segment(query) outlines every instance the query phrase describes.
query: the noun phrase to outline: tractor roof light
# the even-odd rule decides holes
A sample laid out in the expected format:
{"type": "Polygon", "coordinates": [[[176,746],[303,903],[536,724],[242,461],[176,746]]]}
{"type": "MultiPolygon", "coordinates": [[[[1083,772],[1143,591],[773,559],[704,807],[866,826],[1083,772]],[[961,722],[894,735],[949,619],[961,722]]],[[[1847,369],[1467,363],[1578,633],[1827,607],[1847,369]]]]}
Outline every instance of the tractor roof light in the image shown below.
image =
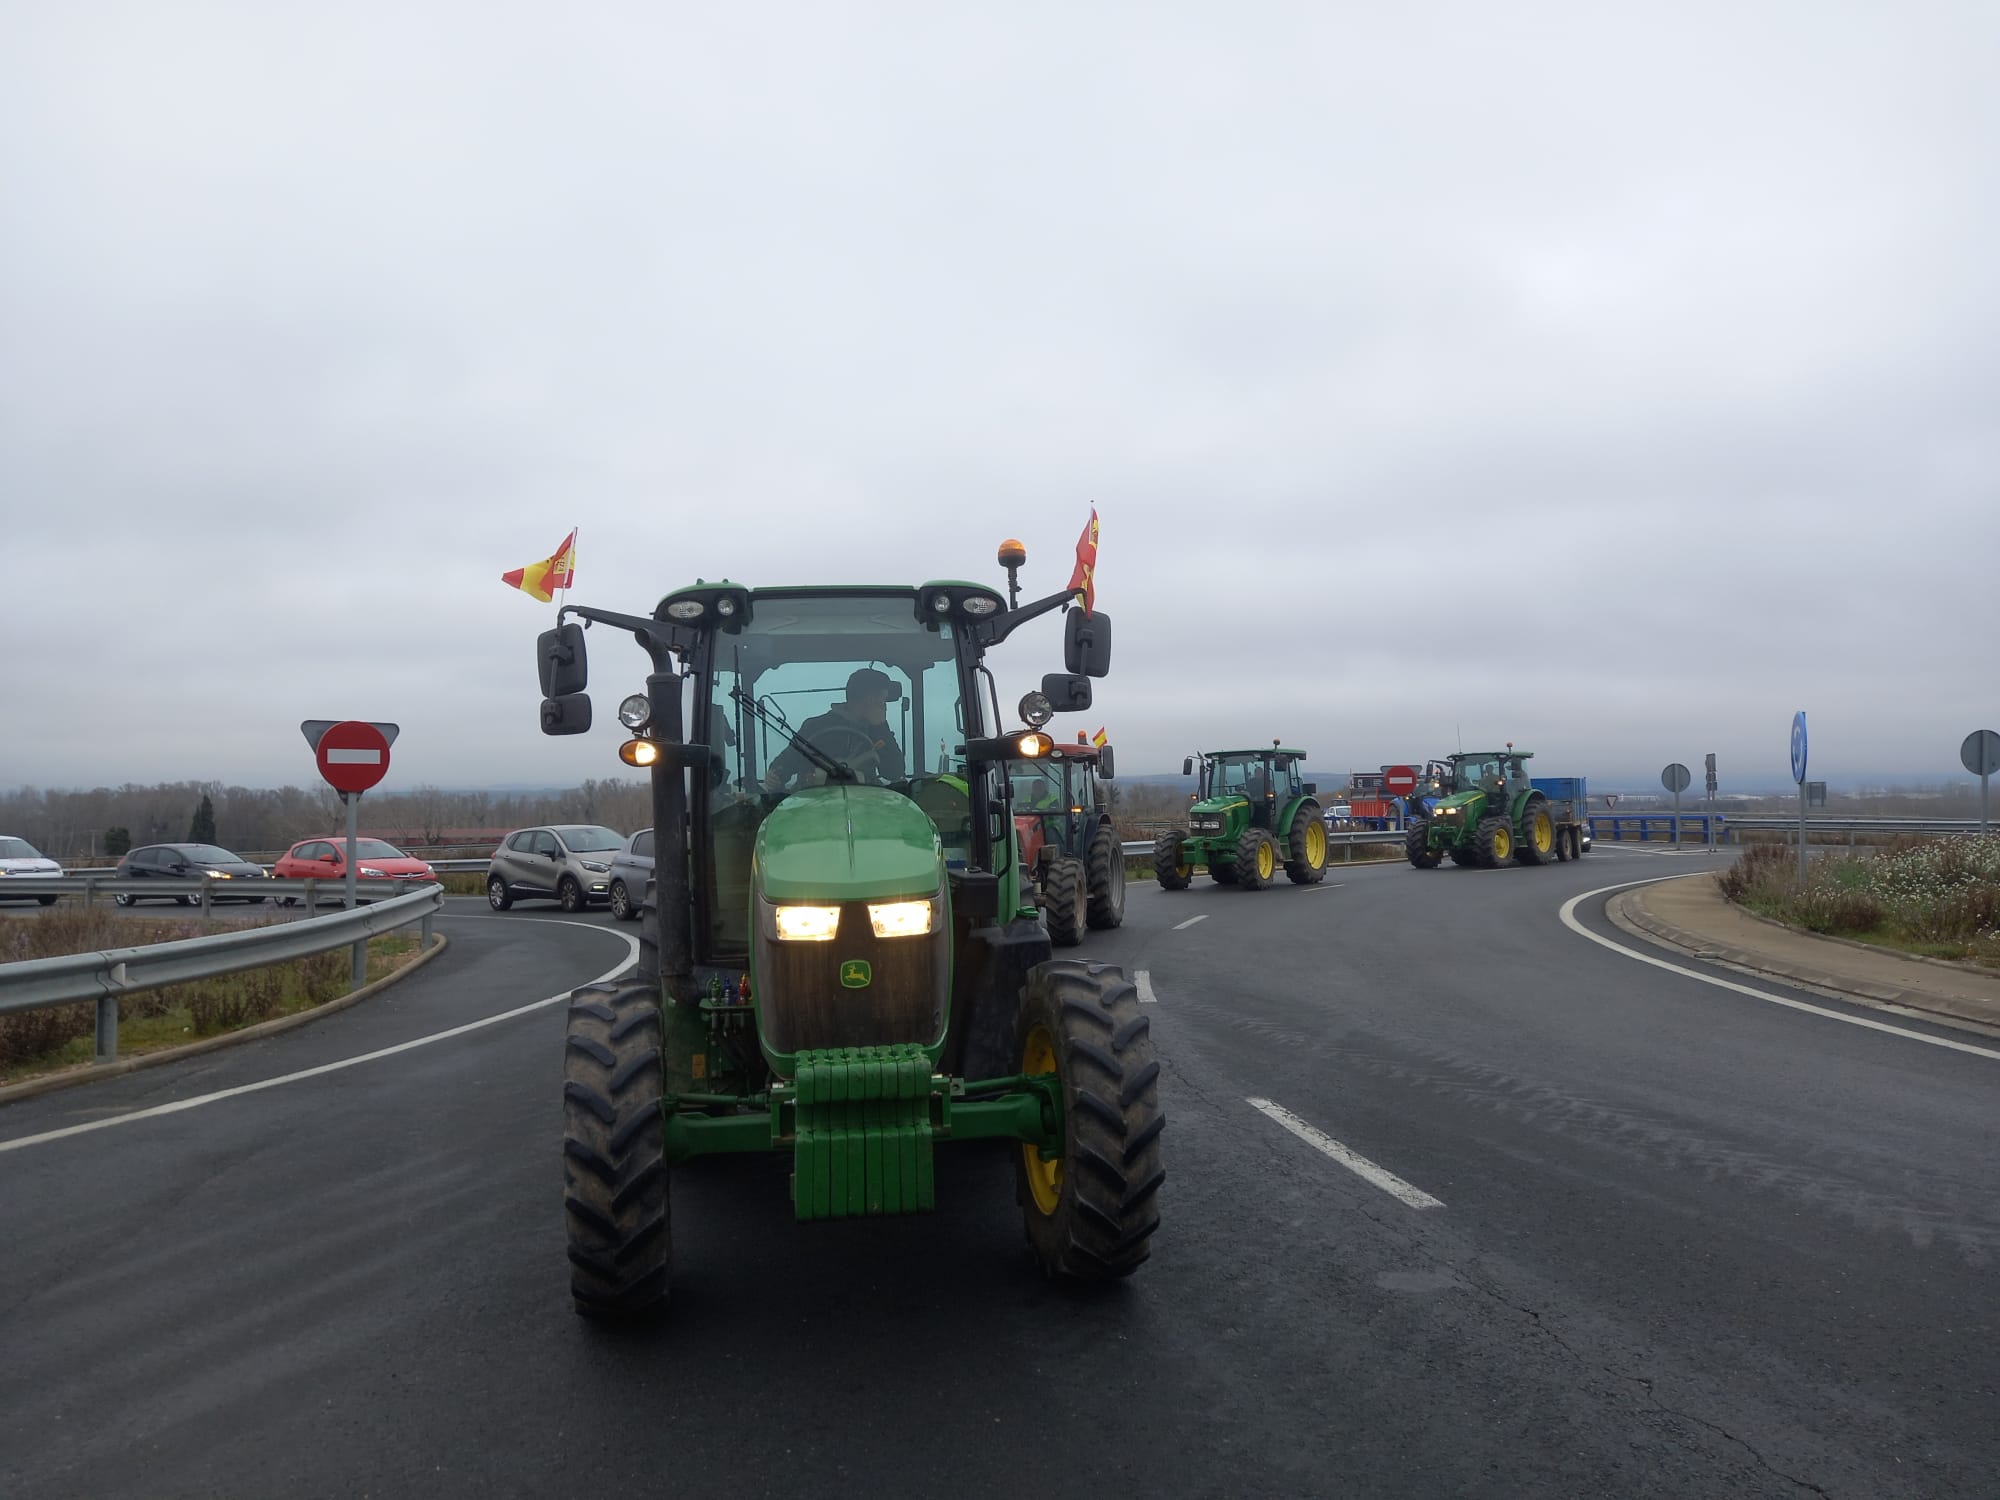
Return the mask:
{"type": "Polygon", "coordinates": [[[961,606],[965,614],[975,617],[984,617],[996,613],[1000,607],[1000,601],[991,595],[975,594],[964,598],[961,606]]]}
{"type": "Polygon", "coordinates": [[[718,599],[716,605],[716,612],[723,618],[730,618],[736,615],[738,611],[737,601],[732,597],[725,595],[718,599]]]}
{"type": "Polygon", "coordinates": [[[677,620],[688,621],[699,619],[706,611],[706,603],[698,598],[683,598],[674,600],[666,606],[666,612],[669,617],[677,620]]]}
{"type": "Polygon", "coordinates": [[[1039,729],[1052,719],[1055,712],[1052,702],[1046,695],[1038,691],[1030,691],[1019,701],[1018,709],[1022,720],[1033,728],[1039,729]]]}
{"type": "Polygon", "coordinates": [[[945,615],[950,612],[952,603],[950,595],[941,591],[932,596],[930,600],[930,607],[933,613],[939,615],[945,615]]]}
{"type": "Polygon", "coordinates": [[[1047,756],[1053,748],[1053,741],[1050,736],[1037,732],[1030,732],[1019,736],[1017,744],[1018,752],[1021,758],[1033,759],[1047,756]]]}
{"type": "Polygon", "coordinates": [[[661,747],[656,741],[644,738],[636,738],[627,741],[620,747],[619,756],[622,761],[637,768],[647,768],[657,763],[661,757],[661,747]]]}
{"type": "Polygon", "coordinates": [[[1002,568],[1017,569],[1026,565],[1028,552],[1019,540],[1010,538],[1003,541],[1000,545],[997,560],[1002,568]]]}
{"type": "Polygon", "coordinates": [[[636,734],[645,729],[651,718],[652,710],[650,699],[644,694],[628,695],[620,704],[616,714],[619,722],[636,734]]]}

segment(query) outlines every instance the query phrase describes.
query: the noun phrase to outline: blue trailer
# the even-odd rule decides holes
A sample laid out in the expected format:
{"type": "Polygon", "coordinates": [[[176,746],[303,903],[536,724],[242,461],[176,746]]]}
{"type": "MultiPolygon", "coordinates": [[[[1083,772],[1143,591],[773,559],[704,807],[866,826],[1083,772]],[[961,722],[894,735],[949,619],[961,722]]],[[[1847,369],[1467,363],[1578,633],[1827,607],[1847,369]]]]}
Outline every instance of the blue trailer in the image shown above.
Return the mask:
{"type": "Polygon", "coordinates": [[[1530,786],[1545,795],[1548,800],[1552,817],[1557,825],[1559,848],[1567,841],[1567,848],[1580,855],[1591,848],[1591,832],[1587,809],[1588,794],[1586,777],[1539,777],[1530,779],[1530,786]]]}

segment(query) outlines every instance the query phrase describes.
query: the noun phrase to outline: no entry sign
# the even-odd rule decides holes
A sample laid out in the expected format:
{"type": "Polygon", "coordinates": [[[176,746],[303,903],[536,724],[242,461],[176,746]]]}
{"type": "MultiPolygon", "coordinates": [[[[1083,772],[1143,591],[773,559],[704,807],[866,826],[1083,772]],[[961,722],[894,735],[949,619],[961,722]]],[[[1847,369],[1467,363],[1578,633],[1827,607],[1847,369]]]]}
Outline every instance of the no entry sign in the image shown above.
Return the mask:
{"type": "Polygon", "coordinates": [[[1404,765],[1388,767],[1383,774],[1383,789],[1392,796],[1406,796],[1415,791],[1417,783],[1417,773],[1412,767],[1404,765]]]}
{"type": "Polygon", "coordinates": [[[390,761],[389,739],[373,724],[366,721],[342,721],[329,726],[319,738],[315,750],[318,767],[324,780],[338,792],[359,794],[376,786],[386,774],[390,761]]]}

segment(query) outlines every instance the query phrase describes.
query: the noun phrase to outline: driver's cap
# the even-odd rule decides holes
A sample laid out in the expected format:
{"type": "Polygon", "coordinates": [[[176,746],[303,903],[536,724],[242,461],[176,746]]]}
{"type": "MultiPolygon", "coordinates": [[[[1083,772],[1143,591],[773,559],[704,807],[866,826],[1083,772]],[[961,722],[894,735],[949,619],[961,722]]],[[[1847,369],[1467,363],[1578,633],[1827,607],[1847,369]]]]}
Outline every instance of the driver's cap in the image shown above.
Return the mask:
{"type": "Polygon", "coordinates": [[[846,695],[850,700],[863,699],[885,703],[901,697],[900,690],[888,675],[876,669],[864,667],[851,674],[846,684],[846,695]]]}

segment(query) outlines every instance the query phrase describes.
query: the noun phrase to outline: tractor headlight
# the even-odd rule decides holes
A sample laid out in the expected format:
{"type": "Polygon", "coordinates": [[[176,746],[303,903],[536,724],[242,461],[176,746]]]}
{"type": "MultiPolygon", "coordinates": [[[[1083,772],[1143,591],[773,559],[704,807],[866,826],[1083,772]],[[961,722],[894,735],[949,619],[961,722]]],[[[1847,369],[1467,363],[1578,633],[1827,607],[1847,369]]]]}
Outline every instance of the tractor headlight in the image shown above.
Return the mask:
{"type": "Polygon", "coordinates": [[[652,711],[650,700],[645,694],[634,694],[627,697],[621,702],[617,711],[617,718],[627,729],[636,733],[643,730],[650,721],[652,711]]]}
{"type": "Polygon", "coordinates": [[[837,906],[781,905],[773,908],[777,938],[782,941],[831,941],[837,934],[841,909],[837,906]]]}
{"type": "Polygon", "coordinates": [[[936,898],[871,904],[867,908],[875,937],[882,939],[926,935],[932,931],[935,919],[936,898]]]}

